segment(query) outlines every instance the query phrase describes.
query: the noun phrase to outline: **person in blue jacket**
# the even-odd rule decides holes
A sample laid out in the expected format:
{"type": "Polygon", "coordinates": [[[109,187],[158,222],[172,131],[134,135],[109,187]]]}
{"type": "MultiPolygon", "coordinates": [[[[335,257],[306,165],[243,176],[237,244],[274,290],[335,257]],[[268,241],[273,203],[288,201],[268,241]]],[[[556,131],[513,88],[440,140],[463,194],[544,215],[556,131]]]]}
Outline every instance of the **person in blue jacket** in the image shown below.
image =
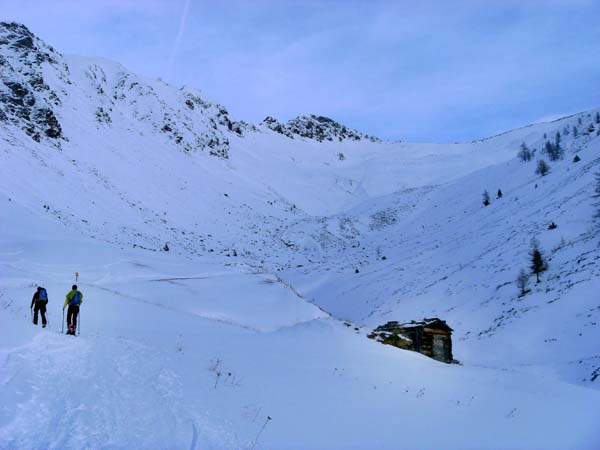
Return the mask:
{"type": "Polygon", "coordinates": [[[44,329],[47,325],[46,310],[46,306],[48,302],[48,297],[46,289],[42,287],[38,287],[32,298],[30,309],[34,310],[33,311],[33,324],[37,326],[38,320],[38,312],[41,316],[42,320],[42,326],[44,329]]]}

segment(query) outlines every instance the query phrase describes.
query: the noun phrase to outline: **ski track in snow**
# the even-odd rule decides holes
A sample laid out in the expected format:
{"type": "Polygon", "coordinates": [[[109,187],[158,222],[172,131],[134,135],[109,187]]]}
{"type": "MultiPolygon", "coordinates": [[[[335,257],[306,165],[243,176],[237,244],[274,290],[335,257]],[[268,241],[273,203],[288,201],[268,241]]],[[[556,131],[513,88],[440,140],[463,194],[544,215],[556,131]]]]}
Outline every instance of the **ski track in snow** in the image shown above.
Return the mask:
{"type": "Polygon", "coordinates": [[[177,377],[173,372],[155,366],[156,356],[124,339],[113,340],[108,346],[105,340],[101,347],[88,340],[63,335],[50,334],[38,336],[32,343],[15,355],[18,360],[8,364],[7,371],[16,375],[4,388],[16,390],[14,383],[25,384],[18,389],[31,392],[29,398],[23,399],[17,406],[19,413],[16,419],[2,429],[1,448],[50,448],[54,449],[120,447],[129,440],[135,446],[150,446],[161,441],[160,436],[172,428],[161,426],[161,422],[175,425],[180,418],[164,416],[164,411],[176,411],[175,406],[181,403],[176,390],[177,377]],[[148,414],[160,404],[163,412],[160,422],[154,414],[148,414]],[[18,373],[32,373],[34,378],[22,380],[18,373]],[[107,368],[112,372],[110,378],[107,368]]]}

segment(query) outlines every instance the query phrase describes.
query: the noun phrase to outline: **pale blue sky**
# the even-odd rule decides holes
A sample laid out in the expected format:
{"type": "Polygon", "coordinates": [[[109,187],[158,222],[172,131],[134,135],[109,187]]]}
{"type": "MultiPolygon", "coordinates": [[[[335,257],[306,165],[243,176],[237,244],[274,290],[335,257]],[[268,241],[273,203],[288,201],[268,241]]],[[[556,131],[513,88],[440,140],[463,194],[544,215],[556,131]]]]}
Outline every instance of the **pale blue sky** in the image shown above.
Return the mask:
{"type": "Polygon", "coordinates": [[[110,58],[143,75],[160,77],[176,85],[188,84],[226,106],[235,118],[257,123],[270,114],[284,121],[301,114],[313,113],[329,116],[359,130],[388,139],[447,142],[480,138],[537,121],[600,106],[600,1],[596,0],[425,0],[417,1],[297,0],[236,0],[222,1],[188,0],[188,15],[182,20],[187,0],[0,0],[0,20],[18,20],[62,52],[110,58]]]}

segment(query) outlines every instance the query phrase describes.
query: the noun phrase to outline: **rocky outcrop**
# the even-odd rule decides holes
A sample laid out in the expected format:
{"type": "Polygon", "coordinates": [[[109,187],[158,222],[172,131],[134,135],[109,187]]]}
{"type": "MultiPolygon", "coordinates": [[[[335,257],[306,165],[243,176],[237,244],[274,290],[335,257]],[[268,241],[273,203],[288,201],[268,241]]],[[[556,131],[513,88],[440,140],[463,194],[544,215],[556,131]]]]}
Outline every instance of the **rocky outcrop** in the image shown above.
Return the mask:
{"type": "Polygon", "coordinates": [[[358,141],[367,140],[373,142],[380,142],[380,139],[365,134],[345,126],[332,119],[322,116],[309,115],[307,116],[300,116],[291,120],[284,124],[274,118],[269,116],[263,120],[262,125],[276,132],[284,135],[290,138],[299,137],[307,139],[312,139],[321,142],[327,141],[334,142],[334,141],[341,142],[345,140],[358,141]]]}
{"type": "Polygon", "coordinates": [[[57,140],[64,139],[62,127],[53,108],[61,104],[60,95],[49,87],[45,79],[45,69],[54,77],[65,80],[68,76],[68,67],[60,62],[62,56],[52,48],[36,37],[23,25],[15,23],[0,22],[0,99],[0,120],[14,125],[21,129],[34,140],[39,142],[43,139],[57,140]]]}
{"type": "Polygon", "coordinates": [[[251,125],[231,120],[225,107],[204,100],[193,90],[186,88],[176,89],[159,80],[149,80],[131,73],[121,65],[104,60],[64,56],[38,38],[23,24],[0,22],[0,126],[4,125],[13,133],[23,132],[37,142],[47,140],[60,147],[62,142],[68,141],[68,132],[79,132],[87,126],[109,133],[115,128],[129,133],[156,134],[157,138],[165,137],[184,152],[206,151],[211,155],[221,158],[229,158],[229,138],[233,135],[241,136],[252,129],[251,125]]]}

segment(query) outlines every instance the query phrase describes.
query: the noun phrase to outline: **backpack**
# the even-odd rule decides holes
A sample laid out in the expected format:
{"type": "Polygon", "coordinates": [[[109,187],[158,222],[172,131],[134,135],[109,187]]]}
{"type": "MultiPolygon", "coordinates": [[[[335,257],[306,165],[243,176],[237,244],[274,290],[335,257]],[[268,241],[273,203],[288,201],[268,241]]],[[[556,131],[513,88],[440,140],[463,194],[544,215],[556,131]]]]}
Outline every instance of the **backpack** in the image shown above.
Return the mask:
{"type": "Polygon", "coordinates": [[[71,299],[69,303],[70,305],[74,305],[76,306],[80,304],[81,302],[81,293],[78,291],[76,291],[71,299]]]}
{"type": "Polygon", "coordinates": [[[46,302],[48,301],[46,289],[41,289],[38,294],[38,299],[37,297],[36,302],[46,302]]]}

